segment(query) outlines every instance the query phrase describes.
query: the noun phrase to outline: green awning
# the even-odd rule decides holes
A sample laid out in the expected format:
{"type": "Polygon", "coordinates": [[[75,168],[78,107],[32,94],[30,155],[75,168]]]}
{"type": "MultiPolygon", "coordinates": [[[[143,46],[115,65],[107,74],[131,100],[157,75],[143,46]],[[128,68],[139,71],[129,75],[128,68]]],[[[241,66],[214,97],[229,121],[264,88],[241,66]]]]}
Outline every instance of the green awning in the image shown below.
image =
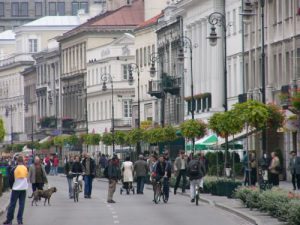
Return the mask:
{"type": "MultiPolygon", "coordinates": [[[[195,142],[195,150],[206,150],[211,149],[212,146],[217,144],[218,140],[218,137],[214,134],[206,136],[205,137],[195,142]]],[[[190,143],[186,145],[186,150],[192,150],[192,144],[190,143]]]]}

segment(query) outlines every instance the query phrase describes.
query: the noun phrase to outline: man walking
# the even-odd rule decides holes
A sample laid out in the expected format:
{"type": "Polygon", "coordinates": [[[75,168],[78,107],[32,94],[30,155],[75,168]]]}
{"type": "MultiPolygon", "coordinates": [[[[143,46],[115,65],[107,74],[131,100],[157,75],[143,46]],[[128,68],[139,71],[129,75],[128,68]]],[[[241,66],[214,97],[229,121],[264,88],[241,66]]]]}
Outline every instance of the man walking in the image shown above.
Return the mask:
{"type": "Polygon", "coordinates": [[[105,168],[104,175],[109,181],[108,189],[108,193],[107,202],[110,203],[117,203],[113,200],[113,196],[116,189],[116,185],[118,181],[121,177],[121,173],[119,165],[119,161],[116,155],[114,155],[112,159],[108,161],[108,166],[105,168]]]}
{"type": "Polygon", "coordinates": [[[176,177],[176,182],[174,188],[174,192],[175,196],[177,192],[177,188],[178,188],[180,183],[181,177],[183,178],[182,187],[182,193],[185,193],[186,183],[186,174],[187,164],[188,166],[187,158],[185,155],[184,151],[181,151],[179,156],[175,159],[174,168],[175,173],[176,177]]]}
{"type": "Polygon", "coordinates": [[[53,175],[57,176],[58,174],[59,159],[57,155],[55,155],[53,159],[54,174],[53,175]]]}
{"type": "Polygon", "coordinates": [[[69,198],[72,199],[73,197],[73,191],[72,182],[73,178],[72,171],[73,161],[73,157],[71,156],[69,156],[69,160],[66,161],[65,168],[64,167],[65,171],[65,174],[67,178],[69,194],[69,198]]]}
{"type": "Polygon", "coordinates": [[[43,190],[44,184],[48,182],[44,165],[41,164],[40,159],[37,155],[34,160],[34,164],[31,165],[29,169],[29,180],[32,185],[32,190],[33,192],[37,190],[43,190]]]}
{"type": "Polygon", "coordinates": [[[205,166],[202,161],[197,158],[197,156],[195,156],[189,163],[187,169],[187,173],[190,179],[190,191],[191,201],[192,203],[195,202],[196,186],[197,186],[200,188],[201,181],[204,176],[206,172],[205,170],[205,166]]]}
{"type": "Polygon", "coordinates": [[[291,158],[290,160],[289,167],[292,177],[293,189],[296,190],[296,185],[297,187],[297,189],[300,190],[300,157],[297,156],[295,151],[293,151],[289,154],[291,154],[291,158]]]}
{"type": "Polygon", "coordinates": [[[87,198],[91,198],[92,188],[92,183],[96,173],[96,168],[95,161],[91,158],[89,154],[85,152],[84,154],[84,158],[82,162],[82,164],[84,175],[84,197],[87,198]]]}
{"type": "Polygon", "coordinates": [[[12,225],[12,222],[14,218],[14,213],[17,202],[19,199],[19,206],[17,218],[18,222],[19,225],[24,223],[23,222],[23,214],[25,206],[26,192],[28,188],[28,184],[27,180],[28,172],[27,168],[24,165],[23,158],[22,156],[18,156],[17,161],[17,166],[12,169],[10,173],[9,180],[10,185],[12,189],[10,201],[8,208],[6,221],[2,224],[7,225],[12,225]]]}
{"type": "Polygon", "coordinates": [[[139,156],[139,160],[136,161],[134,165],[134,169],[137,179],[137,194],[143,194],[144,186],[145,181],[148,170],[148,166],[146,160],[145,162],[144,157],[145,156],[141,155],[139,156]]]}

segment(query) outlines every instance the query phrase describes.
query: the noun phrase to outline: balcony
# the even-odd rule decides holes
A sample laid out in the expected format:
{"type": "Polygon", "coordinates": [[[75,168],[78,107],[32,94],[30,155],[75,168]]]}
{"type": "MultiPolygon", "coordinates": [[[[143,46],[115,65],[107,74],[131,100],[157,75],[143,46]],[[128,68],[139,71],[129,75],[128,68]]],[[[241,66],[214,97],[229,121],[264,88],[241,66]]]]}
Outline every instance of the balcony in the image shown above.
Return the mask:
{"type": "Polygon", "coordinates": [[[180,90],[181,78],[177,77],[170,76],[168,75],[164,75],[163,78],[163,85],[164,91],[171,94],[172,95],[177,95],[177,97],[180,93],[180,90]]]}
{"type": "Polygon", "coordinates": [[[127,118],[125,119],[116,119],[114,120],[114,124],[115,128],[124,128],[131,127],[132,125],[132,118],[127,118]]]}
{"type": "Polygon", "coordinates": [[[148,94],[152,96],[152,97],[161,98],[162,98],[162,94],[161,81],[157,81],[157,80],[155,81],[151,80],[153,81],[149,81],[149,86],[148,84],[149,89],[148,90],[148,94]]]}
{"type": "Polygon", "coordinates": [[[57,120],[55,117],[51,116],[52,117],[45,117],[41,118],[39,122],[39,126],[41,129],[56,128],[57,120]]]}
{"type": "Polygon", "coordinates": [[[33,61],[33,59],[31,55],[32,54],[22,53],[20,54],[14,54],[10,55],[4,59],[0,59],[0,67],[2,67],[10,65],[16,62],[31,61],[33,61]]]}

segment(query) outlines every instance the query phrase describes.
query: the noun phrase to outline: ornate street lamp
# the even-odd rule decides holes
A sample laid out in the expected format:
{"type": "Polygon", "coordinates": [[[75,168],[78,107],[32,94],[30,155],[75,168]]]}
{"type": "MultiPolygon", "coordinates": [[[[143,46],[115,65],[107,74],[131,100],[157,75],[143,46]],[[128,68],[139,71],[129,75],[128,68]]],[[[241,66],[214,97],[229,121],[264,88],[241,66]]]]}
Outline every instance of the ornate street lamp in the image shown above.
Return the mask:
{"type": "Polygon", "coordinates": [[[112,100],[111,117],[112,117],[111,122],[111,129],[113,140],[112,139],[113,149],[113,155],[115,152],[115,133],[114,116],[114,92],[113,79],[111,75],[109,74],[103,74],[102,76],[101,74],[101,79],[103,82],[102,87],[102,91],[107,91],[107,83],[110,82],[111,84],[111,96],[112,100]]]}

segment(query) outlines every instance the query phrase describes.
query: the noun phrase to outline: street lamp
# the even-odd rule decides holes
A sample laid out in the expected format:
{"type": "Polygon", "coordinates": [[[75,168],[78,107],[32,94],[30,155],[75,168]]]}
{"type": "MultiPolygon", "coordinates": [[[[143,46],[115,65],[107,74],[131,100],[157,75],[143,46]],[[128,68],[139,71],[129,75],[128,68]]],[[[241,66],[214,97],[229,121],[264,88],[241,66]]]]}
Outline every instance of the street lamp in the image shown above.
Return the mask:
{"type": "MultiPolygon", "coordinates": [[[[265,31],[265,22],[264,18],[265,16],[264,12],[265,4],[265,0],[260,0],[261,14],[261,44],[261,73],[262,85],[261,89],[262,97],[262,101],[265,105],[266,103],[266,92],[265,85],[266,87],[265,80],[265,34],[264,29],[265,31]]],[[[245,22],[250,22],[251,17],[256,14],[252,12],[252,4],[249,0],[245,0],[244,5],[244,9],[242,13],[245,22]]],[[[267,149],[267,136],[266,129],[262,129],[262,147],[263,153],[266,153],[267,149]]]]}
{"type": "Polygon", "coordinates": [[[33,145],[34,141],[34,121],[33,117],[34,119],[33,110],[33,103],[35,102],[33,102],[25,104],[25,112],[28,112],[29,109],[28,108],[29,105],[31,105],[31,118],[32,116],[31,123],[31,141],[32,147],[31,145],[32,149],[31,147],[32,153],[32,158],[34,154],[34,149],[33,145]]]}
{"type": "Polygon", "coordinates": [[[8,106],[6,106],[6,110],[5,114],[7,118],[9,116],[9,112],[11,117],[10,119],[11,119],[10,123],[11,122],[11,144],[13,147],[13,111],[17,110],[16,109],[16,107],[12,105],[8,106]]]}
{"type": "MultiPolygon", "coordinates": [[[[133,76],[133,72],[136,72],[137,74],[137,89],[138,107],[138,117],[137,126],[139,130],[140,128],[141,119],[140,116],[140,70],[139,66],[135,63],[131,63],[129,64],[128,65],[128,70],[129,74],[128,81],[129,85],[133,85],[134,80],[133,76]]],[[[137,143],[137,155],[140,155],[141,151],[141,146],[140,139],[137,143]]]]}
{"type": "Polygon", "coordinates": [[[112,116],[111,123],[111,129],[113,140],[112,139],[113,149],[113,155],[115,152],[115,133],[114,116],[114,94],[113,79],[111,75],[109,74],[103,74],[102,76],[101,74],[101,79],[103,82],[102,87],[102,91],[106,91],[107,89],[107,83],[110,82],[111,84],[111,95],[112,101],[111,112],[112,116]]]}
{"type": "MultiPolygon", "coordinates": [[[[216,25],[217,25],[223,28],[223,32],[224,52],[224,66],[223,64],[224,70],[224,109],[225,113],[228,109],[227,98],[227,39],[226,35],[227,29],[226,19],[225,15],[219,12],[215,12],[211,14],[210,14],[208,18],[208,21],[211,25],[211,32],[208,38],[207,38],[209,41],[211,46],[216,46],[217,42],[220,37],[217,36],[216,29],[216,25]]],[[[226,147],[225,151],[227,155],[227,153],[229,149],[228,142],[228,138],[226,135],[225,142],[226,147]]],[[[225,157],[225,164],[227,161],[227,157],[225,157]]]]}

